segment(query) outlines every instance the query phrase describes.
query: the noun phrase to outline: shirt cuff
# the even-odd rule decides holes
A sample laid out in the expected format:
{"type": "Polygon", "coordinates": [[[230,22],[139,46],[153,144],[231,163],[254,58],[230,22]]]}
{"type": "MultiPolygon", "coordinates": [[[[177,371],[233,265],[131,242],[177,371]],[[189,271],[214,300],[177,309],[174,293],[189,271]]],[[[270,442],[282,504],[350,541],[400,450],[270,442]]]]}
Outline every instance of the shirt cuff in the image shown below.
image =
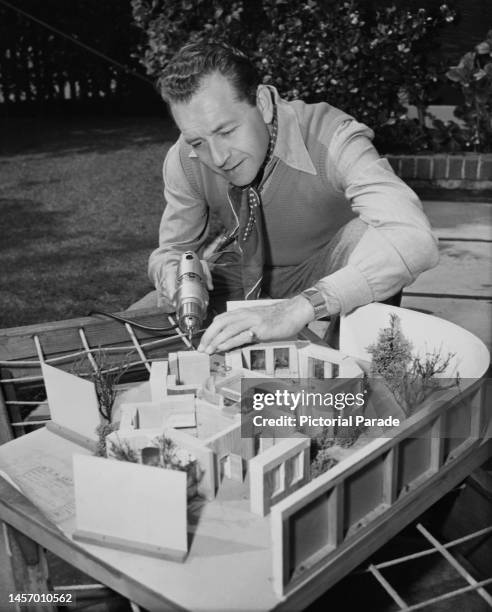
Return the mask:
{"type": "Polygon", "coordinates": [[[374,297],[371,289],[364,275],[354,265],[348,265],[317,282],[315,286],[329,299],[329,295],[334,297],[339,301],[341,314],[347,314],[357,307],[374,301],[374,297]]]}

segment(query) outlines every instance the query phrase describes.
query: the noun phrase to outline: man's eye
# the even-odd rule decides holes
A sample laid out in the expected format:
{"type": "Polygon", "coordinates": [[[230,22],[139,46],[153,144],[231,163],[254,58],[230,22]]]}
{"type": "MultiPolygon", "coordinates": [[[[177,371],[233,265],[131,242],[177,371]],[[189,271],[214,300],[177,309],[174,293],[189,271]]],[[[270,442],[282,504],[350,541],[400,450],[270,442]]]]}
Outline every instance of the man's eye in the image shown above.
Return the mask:
{"type": "Polygon", "coordinates": [[[236,128],[232,128],[221,132],[220,133],[221,136],[225,136],[231,134],[235,129],[236,128]]]}
{"type": "Polygon", "coordinates": [[[198,141],[191,143],[191,145],[194,149],[195,148],[199,147],[202,143],[202,141],[198,141]]]}

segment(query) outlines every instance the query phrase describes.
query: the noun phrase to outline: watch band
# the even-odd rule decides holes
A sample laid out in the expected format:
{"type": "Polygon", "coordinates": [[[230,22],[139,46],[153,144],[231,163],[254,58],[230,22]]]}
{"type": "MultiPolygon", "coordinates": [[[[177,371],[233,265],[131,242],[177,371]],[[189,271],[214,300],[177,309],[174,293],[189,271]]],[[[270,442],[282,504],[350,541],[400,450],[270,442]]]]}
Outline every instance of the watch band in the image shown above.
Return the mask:
{"type": "Polygon", "coordinates": [[[325,299],[322,294],[319,290],[313,287],[302,291],[300,295],[306,298],[311,304],[314,310],[315,315],[315,319],[322,318],[329,315],[326,305],[325,299]]]}

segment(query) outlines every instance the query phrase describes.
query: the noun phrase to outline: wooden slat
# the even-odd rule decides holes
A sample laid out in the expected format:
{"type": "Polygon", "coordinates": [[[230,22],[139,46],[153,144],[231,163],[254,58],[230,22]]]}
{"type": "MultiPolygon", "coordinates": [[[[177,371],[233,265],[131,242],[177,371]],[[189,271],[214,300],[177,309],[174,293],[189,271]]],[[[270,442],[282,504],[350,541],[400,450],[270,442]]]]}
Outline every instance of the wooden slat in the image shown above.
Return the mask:
{"type": "MultiPolygon", "coordinates": [[[[20,406],[15,404],[12,405],[7,403],[10,400],[16,400],[17,398],[14,382],[0,385],[5,405],[6,417],[12,422],[17,422],[22,420],[22,412],[20,406]]],[[[0,375],[1,379],[13,379],[13,376],[11,372],[5,368],[0,368],[0,375]]],[[[16,435],[25,434],[25,428],[20,428],[16,433],[16,435]]]]}
{"type": "Polygon", "coordinates": [[[335,547],[339,546],[343,540],[344,520],[344,486],[343,483],[335,487],[334,488],[331,494],[328,502],[330,515],[329,518],[329,544],[335,547]]]}
{"type": "Polygon", "coordinates": [[[13,431],[11,425],[11,421],[2,388],[0,387],[0,445],[13,439],[13,431]]]}
{"type": "Polygon", "coordinates": [[[426,529],[421,524],[417,524],[417,528],[424,536],[441,554],[452,566],[470,585],[475,587],[478,593],[489,605],[492,609],[492,596],[483,588],[477,588],[478,582],[437,539],[426,529]]]}
{"type": "MultiPolygon", "coordinates": [[[[456,460],[447,465],[424,484],[406,495],[404,500],[397,500],[395,504],[354,537],[339,546],[329,559],[320,562],[308,581],[299,583],[289,593],[285,601],[277,606],[275,610],[286,610],[302,609],[320,596],[328,589],[393,537],[405,526],[421,514],[492,455],[492,440],[479,447],[470,448],[456,460]]],[[[279,519],[274,512],[271,519],[279,519]]]]}
{"type": "MultiPolygon", "coordinates": [[[[83,317],[69,320],[4,329],[0,333],[0,360],[25,359],[36,356],[35,348],[32,339],[36,333],[39,337],[45,354],[50,355],[64,354],[78,348],[83,350],[78,331],[81,326],[84,330],[88,341],[92,348],[109,344],[113,345],[128,344],[129,340],[127,331],[121,323],[113,320],[94,317],[83,317]]],[[[143,324],[158,327],[169,327],[166,313],[146,309],[147,310],[118,313],[123,316],[143,324]]],[[[161,337],[158,333],[141,330],[135,327],[135,333],[137,338],[146,340],[161,337]]]]}
{"type": "MultiPolygon", "coordinates": [[[[0,368],[0,381],[4,381],[8,378],[12,378],[13,384],[0,382],[3,395],[3,400],[18,400],[34,390],[44,388],[40,367],[34,363],[15,366],[15,359],[26,361],[39,361],[41,355],[42,359],[65,357],[67,358],[53,364],[66,371],[87,374],[92,372],[94,364],[91,353],[98,349],[110,346],[124,349],[120,351],[104,352],[100,365],[105,371],[111,368],[132,365],[124,375],[124,381],[142,380],[148,376],[148,360],[168,355],[169,350],[178,350],[185,347],[177,334],[170,337],[128,326],[133,331],[130,335],[124,324],[108,318],[85,317],[81,318],[0,330],[0,361],[10,365],[0,368]],[[145,345],[145,363],[141,363],[142,345],[145,345]]],[[[0,404],[0,442],[11,440],[12,432],[9,422],[22,422],[21,404],[0,404]]],[[[170,323],[167,313],[153,309],[121,314],[151,327],[169,327],[170,323]]],[[[17,427],[13,433],[17,436],[25,433],[24,427],[17,427]]]]}
{"type": "Polygon", "coordinates": [[[433,423],[431,431],[430,468],[431,471],[436,472],[440,469],[443,464],[444,458],[444,447],[443,424],[443,417],[441,416],[433,423]]]}
{"type": "Polygon", "coordinates": [[[384,459],[383,501],[389,505],[395,502],[397,496],[398,464],[398,451],[397,447],[393,447],[388,453],[384,459]]]}
{"type": "MultiPolygon", "coordinates": [[[[293,493],[290,497],[272,508],[272,527],[282,525],[283,532],[287,531],[286,523],[292,515],[335,486],[341,486],[353,474],[359,471],[379,457],[383,456],[393,449],[397,453],[397,446],[404,440],[421,431],[423,426],[434,421],[440,413],[447,412],[455,405],[459,405],[473,397],[482,381],[477,381],[453,399],[453,390],[449,391],[439,400],[428,401],[417,414],[411,415],[404,428],[391,438],[372,441],[349,457],[346,462],[342,462],[304,487],[301,491],[293,493]]],[[[436,474],[432,474],[430,470],[417,486],[384,510],[379,517],[375,514],[367,524],[353,533],[334,551],[321,558],[307,571],[284,586],[284,593],[289,594],[297,589],[302,584],[307,584],[323,566],[335,573],[334,565],[336,559],[346,551],[350,551],[352,541],[360,541],[364,534],[370,541],[373,531],[377,531],[381,516],[389,523],[393,517],[396,522],[401,518],[396,514],[399,509],[404,515],[411,503],[419,504],[414,495],[422,494],[428,483],[437,479],[445,479],[449,465],[455,465],[460,461],[462,456],[467,456],[478,445],[469,439],[453,454],[453,458],[436,474]]],[[[356,557],[355,561],[348,556],[349,561],[354,563],[353,567],[364,559],[352,550],[352,554],[356,557]]],[[[274,565],[274,579],[278,590],[280,584],[278,579],[279,571],[274,565]]],[[[275,542],[279,539],[279,534],[272,533],[275,542]]],[[[283,555],[289,555],[288,550],[284,550],[283,555]]]]}
{"type": "MultiPolygon", "coordinates": [[[[0,331],[0,361],[25,360],[38,359],[34,338],[38,337],[44,355],[51,358],[66,357],[78,351],[82,354],[87,354],[80,336],[81,328],[91,349],[111,347],[123,350],[105,353],[104,360],[108,366],[120,365],[128,361],[140,361],[138,353],[124,325],[114,320],[90,317],[8,329],[0,331]]],[[[134,335],[140,345],[146,344],[145,350],[148,360],[164,356],[171,350],[177,350],[183,347],[182,341],[177,337],[173,338],[151,331],[147,331],[134,328],[134,335]]],[[[132,311],[130,319],[154,327],[169,327],[169,321],[166,313],[154,310],[132,311]]],[[[27,365],[15,368],[15,378],[40,376],[40,368],[27,365]]],[[[71,372],[77,362],[84,364],[84,358],[75,357],[56,363],[57,367],[71,372]]],[[[92,366],[88,363],[85,369],[90,370],[92,366]]],[[[122,315],[128,316],[127,312],[122,315]]],[[[145,371],[144,365],[141,370],[145,371]]]]}

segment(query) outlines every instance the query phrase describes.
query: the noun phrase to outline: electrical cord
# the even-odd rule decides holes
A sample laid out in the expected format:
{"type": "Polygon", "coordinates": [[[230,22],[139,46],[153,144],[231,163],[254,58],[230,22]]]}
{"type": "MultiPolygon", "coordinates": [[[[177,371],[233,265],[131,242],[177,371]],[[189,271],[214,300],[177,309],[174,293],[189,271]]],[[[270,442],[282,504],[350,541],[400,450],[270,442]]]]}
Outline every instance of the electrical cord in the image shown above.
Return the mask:
{"type": "Polygon", "coordinates": [[[136,322],[114,314],[96,310],[93,310],[89,312],[88,316],[98,315],[107,317],[115,320],[119,322],[124,324],[126,323],[134,327],[147,331],[157,332],[161,335],[171,335],[166,333],[178,328],[178,324],[174,324],[166,327],[153,327],[141,324],[136,322]]]}

